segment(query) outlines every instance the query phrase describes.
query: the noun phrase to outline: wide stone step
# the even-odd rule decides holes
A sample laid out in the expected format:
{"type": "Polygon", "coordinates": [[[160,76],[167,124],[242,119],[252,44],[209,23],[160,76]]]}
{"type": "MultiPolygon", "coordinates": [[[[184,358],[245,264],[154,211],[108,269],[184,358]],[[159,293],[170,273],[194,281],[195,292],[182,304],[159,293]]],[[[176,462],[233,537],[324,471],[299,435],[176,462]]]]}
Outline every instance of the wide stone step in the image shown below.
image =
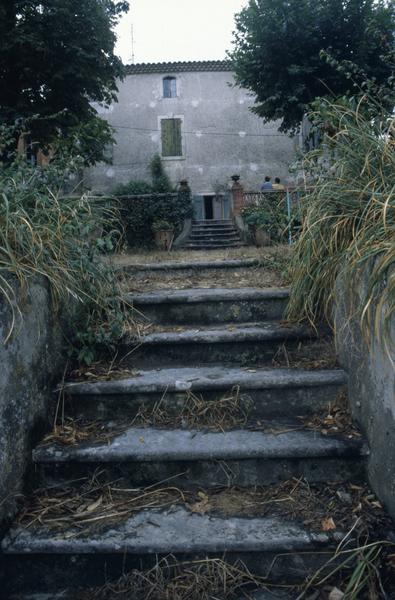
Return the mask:
{"type": "Polygon", "coordinates": [[[301,429],[299,423],[278,423],[275,433],[243,429],[220,432],[184,429],[159,429],[147,427],[133,427],[113,437],[110,441],[92,441],[65,447],[56,443],[41,444],[33,451],[33,459],[43,480],[49,484],[61,480],[70,480],[88,476],[96,470],[105,468],[109,478],[113,481],[121,479],[129,485],[150,485],[173,478],[177,479],[177,487],[216,487],[236,485],[243,487],[274,484],[284,480],[303,477],[312,482],[347,480],[360,477],[364,467],[367,448],[360,438],[344,438],[320,435],[316,432],[301,429]]]}
{"type": "Polygon", "coordinates": [[[240,236],[236,233],[228,233],[223,235],[213,234],[209,234],[205,235],[201,234],[192,234],[189,238],[189,243],[228,243],[240,241],[240,236]]]}
{"type": "Polygon", "coordinates": [[[201,329],[172,330],[148,334],[141,338],[125,337],[118,346],[119,356],[125,365],[131,365],[135,367],[154,366],[170,366],[170,364],[179,364],[185,366],[211,363],[218,364],[224,364],[235,363],[239,365],[265,364],[270,363],[282,344],[286,343],[289,348],[294,348],[303,340],[313,339],[315,335],[310,328],[302,325],[294,326],[288,326],[275,322],[208,327],[201,329]]]}
{"type": "Polygon", "coordinates": [[[192,222],[192,226],[196,225],[206,227],[222,225],[224,226],[226,225],[230,225],[234,226],[233,220],[229,219],[211,219],[209,220],[193,220],[192,222]]]}
{"type": "Polygon", "coordinates": [[[193,250],[216,250],[230,248],[235,248],[240,247],[245,245],[243,241],[225,242],[217,242],[219,241],[211,242],[207,242],[200,241],[196,242],[187,242],[181,247],[183,248],[193,250]]]}
{"type": "Polygon", "coordinates": [[[193,233],[225,233],[230,231],[231,232],[237,232],[237,229],[233,226],[235,225],[227,225],[221,226],[217,225],[211,226],[210,227],[194,225],[191,229],[192,234],[193,233]]]}
{"type": "Polygon", "coordinates": [[[142,313],[151,322],[163,324],[189,324],[240,323],[256,320],[268,320],[281,319],[289,297],[289,290],[285,288],[270,288],[266,289],[250,288],[229,289],[225,288],[195,288],[182,290],[160,290],[143,294],[128,294],[125,299],[142,313]]]}
{"type": "Polygon", "coordinates": [[[190,239],[202,239],[211,238],[220,239],[232,237],[239,237],[238,232],[234,229],[228,229],[230,230],[218,231],[200,231],[192,230],[190,239]]]}
{"type": "MultiPolygon", "coordinates": [[[[179,506],[165,511],[155,510],[144,510],[103,530],[82,534],[77,530],[68,529],[58,534],[43,526],[34,526],[27,529],[15,527],[3,541],[4,563],[8,575],[3,589],[15,591],[21,590],[48,593],[48,590],[84,586],[101,586],[109,581],[116,579],[135,568],[142,569],[152,567],[157,560],[171,555],[183,561],[210,558],[221,558],[232,564],[240,560],[256,575],[270,575],[270,581],[302,582],[304,578],[328,560],[328,552],[332,552],[345,535],[339,531],[327,533],[317,530],[313,530],[279,517],[249,518],[238,517],[224,518],[208,515],[194,514],[179,506]]],[[[256,600],[271,599],[262,592],[256,596],[256,600]]]]}
{"type": "Polygon", "coordinates": [[[208,260],[172,261],[156,263],[149,263],[129,264],[117,266],[115,270],[125,273],[131,274],[135,277],[148,277],[152,274],[160,273],[164,277],[171,277],[173,274],[177,276],[182,275],[188,276],[198,274],[203,275],[212,273],[214,269],[220,273],[226,272],[231,273],[237,272],[262,266],[262,261],[257,258],[244,258],[246,259],[208,260]]]}
{"type": "Polygon", "coordinates": [[[203,397],[207,402],[234,394],[239,395],[241,406],[248,407],[248,416],[252,419],[269,419],[314,414],[327,407],[343,389],[347,379],[345,373],[341,370],[308,371],[287,369],[247,369],[203,366],[198,367],[141,371],[133,378],[108,381],[69,383],[65,385],[64,390],[69,398],[68,411],[75,417],[85,417],[94,419],[133,418],[142,407],[151,411],[160,400],[162,409],[176,414],[184,404],[186,395],[192,393],[203,397]]]}

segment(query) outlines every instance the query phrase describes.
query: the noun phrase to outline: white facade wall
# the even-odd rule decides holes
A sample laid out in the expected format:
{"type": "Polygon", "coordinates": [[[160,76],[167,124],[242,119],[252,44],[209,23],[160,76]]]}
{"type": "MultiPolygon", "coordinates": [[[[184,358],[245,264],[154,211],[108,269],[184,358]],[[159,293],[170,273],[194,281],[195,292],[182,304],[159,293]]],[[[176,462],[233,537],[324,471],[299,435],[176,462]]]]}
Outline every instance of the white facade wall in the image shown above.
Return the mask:
{"type": "Polygon", "coordinates": [[[150,180],[148,165],[154,154],[161,151],[160,118],[178,117],[182,119],[183,158],[163,159],[166,170],[174,184],[186,178],[195,194],[213,193],[229,188],[231,175],[237,174],[241,176],[241,182],[246,189],[259,189],[265,175],[279,176],[283,182],[289,179],[288,167],[294,158],[297,142],[278,132],[278,122],[266,124],[249,110],[253,103],[253,97],[246,91],[235,86],[232,71],[177,71],[176,66],[184,63],[175,63],[173,71],[130,74],[119,85],[118,103],[113,104],[109,109],[98,108],[99,112],[116,130],[116,144],[113,148],[113,165],[100,164],[86,172],[86,183],[93,191],[110,192],[118,183],[125,183],[131,179],[150,180]],[[163,80],[164,76],[174,76],[177,80],[177,98],[163,98],[163,80]]]}

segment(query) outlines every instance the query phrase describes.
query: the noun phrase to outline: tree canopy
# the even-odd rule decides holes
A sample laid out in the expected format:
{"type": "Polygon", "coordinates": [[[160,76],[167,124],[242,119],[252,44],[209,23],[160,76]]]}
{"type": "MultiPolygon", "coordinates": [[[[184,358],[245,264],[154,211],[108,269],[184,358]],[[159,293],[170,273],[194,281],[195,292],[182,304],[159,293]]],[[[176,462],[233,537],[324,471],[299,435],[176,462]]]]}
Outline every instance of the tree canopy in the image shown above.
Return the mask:
{"type": "Polygon", "coordinates": [[[322,58],[322,50],[337,61],[349,61],[363,70],[367,77],[373,77],[379,82],[389,77],[390,66],[382,57],[390,53],[394,43],[394,19],[393,2],[384,0],[250,0],[248,5],[236,16],[236,29],[234,33],[234,48],[230,55],[234,62],[237,84],[255,93],[256,99],[253,111],[267,121],[282,119],[281,131],[297,132],[307,106],[316,98],[331,95],[338,96],[353,93],[353,83],[346,73],[334,68],[330,60],[326,61],[322,58]]]}
{"type": "Polygon", "coordinates": [[[128,10],[128,2],[107,0],[0,0],[0,121],[11,124],[20,121],[28,122],[33,140],[43,145],[49,143],[57,136],[63,136],[80,146],[87,162],[93,162],[101,157],[104,146],[111,138],[111,131],[105,121],[99,118],[91,102],[108,104],[116,99],[116,79],[123,74],[123,62],[113,54],[116,38],[113,28],[122,12],[128,10]],[[96,136],[90,136],[90,122],[96,136]]]}

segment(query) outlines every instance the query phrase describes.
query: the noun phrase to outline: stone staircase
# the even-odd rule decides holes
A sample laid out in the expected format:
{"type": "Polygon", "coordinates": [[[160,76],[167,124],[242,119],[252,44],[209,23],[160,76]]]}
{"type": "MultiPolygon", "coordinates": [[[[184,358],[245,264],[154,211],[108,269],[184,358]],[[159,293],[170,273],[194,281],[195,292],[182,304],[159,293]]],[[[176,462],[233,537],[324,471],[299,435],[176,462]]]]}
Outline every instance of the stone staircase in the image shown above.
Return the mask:
{"type": "MultiPolygon", "coordinates": [[[[290,480],[296,485],[303,480],[312,488],[332,482],[341,487],[345,482],[362,480],[368,448],[361,437],[323,435],[304,426],[301,417],[309,418],[332,404],[347,382],[342,370],[304,370],[296,368],[272,368],[272,360],[280,345],[296,350],[301,343],[313,343],[314,334],[305,327],[290,326],[280,321],[289,292],[285,289],[214,289],[164,290],[129,295],[128,300],[152,322],[155,330],[138,340],[126,335],[118,347],[122,368],[139,369],[128,376],[123,373],[108,380],[67,382],[65,413],[79,423],[106,423],[106,434],[64,445],[50,439],[36,447],[33,454],[37,483],[45,497],[64,492],[64,498],[83,496],[87,480],[97,486],[95,502],[81,505],[82,514],[91,515],[95,526],[76,527],[66,514],[54,524],[43,517],[15,524],[2,543],[3,598],[17,600],[78,599],[77,588],[100,587],[134,569],[145,569],[169,554],[180,561],[221,558],[232,564],[240,559],[253,572],[267,578],[267,583],[298,583],[325,562],[347,532],[306,525],[303,519],[260,509],[249,513],[248,504],[255,493],[290,480]],[[187,396],[200,399],[202,405],[234,394],[246,416],[245,421],[229,428],[191,426],[176,417],[187,396]],[[94,523],[97,506],[105,500],[99,486],[109,484],[115,499],[120,493],[132,506],[136,495],[157,489],[177,495],[173,502],[144,507],[94,523]],[[235,511],[191,509],[185,498],[212,498],[241,489],[242,506],[235,511]],[[174,425],[157,425],[136,419],[142,413],[150,415],[174,414],[174,425]]],[[[294,599],[292,593],[260,589],[243,596],[257,600],[294,599]]],[[[200,263],[201,272],[213,265],[200,263]]]]}
{"type": "Polygon", "coordinates": [[[186,242],[184,242],[183,247],[196,250],[209,249],[217,249],[238,247],[244,245],[241,240],[238,232],[232,220],[198,220],[192,221],[192,226],[190,235],[186,242]]]}

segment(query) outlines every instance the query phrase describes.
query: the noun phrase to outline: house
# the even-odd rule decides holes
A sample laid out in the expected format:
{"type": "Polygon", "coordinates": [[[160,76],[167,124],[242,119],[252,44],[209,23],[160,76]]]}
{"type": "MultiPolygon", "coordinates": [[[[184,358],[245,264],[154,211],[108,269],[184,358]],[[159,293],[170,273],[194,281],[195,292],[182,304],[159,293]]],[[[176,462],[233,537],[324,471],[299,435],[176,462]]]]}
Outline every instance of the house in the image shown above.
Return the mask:
{"type": "Polygon", "coordinates": [[[284,181],[289,177],[288,167],[295,155],[295,141],[278,131],[279,122],[266,124],[250,110],[255,98],[247,91],[235,86],[231,63],[227,61],[202,61],[128,65],[125,80],[119,83],[118,102],[107,108],[96,106],[99,113],[116,129],[116,143],[111,150],[111,164],[99,164],[86,173],[86,183],[92,190],[109,193],[118,183],[125,183],[130,180],[149,180],[148,165],[154,154],[159,152],[169,176],[175,184],[182,180],[188,180],[195,201],[195,219],[228,219],[231,210],[228,192],[232,175],[239,174],[245,189],[259,189],[265,175],[278,176],[284,181]]]}

